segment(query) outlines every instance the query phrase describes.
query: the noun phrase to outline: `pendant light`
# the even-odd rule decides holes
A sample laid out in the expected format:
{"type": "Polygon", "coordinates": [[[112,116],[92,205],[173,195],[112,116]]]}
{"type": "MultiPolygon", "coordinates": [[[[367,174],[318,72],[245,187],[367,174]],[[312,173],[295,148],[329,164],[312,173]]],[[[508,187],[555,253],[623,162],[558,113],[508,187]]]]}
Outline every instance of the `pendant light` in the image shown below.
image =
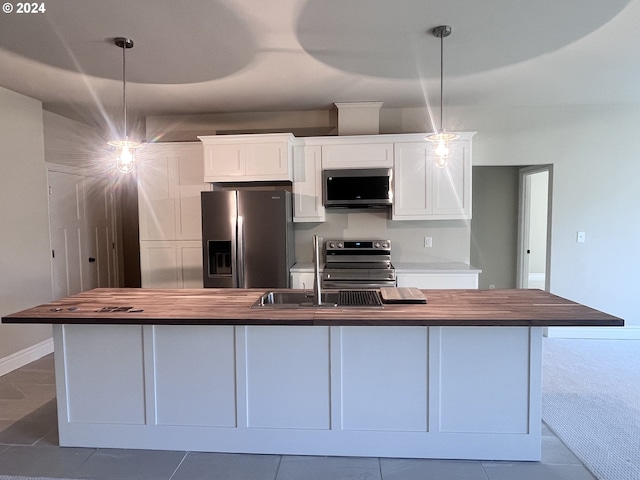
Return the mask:
{"type": "Polygon", "coordinates": [[[132,40],[124,37],[115,37],[114,44],[122,49],[123,55],[122,61],[123,69],[122,73],[123,83],[123,106],[124,128],[124,139],[107,142],[109,146],[115,147],[116,159],[116,166],[118,170],[124,173],[128,173],[133,170],[135,161],[135,151],[143,146],[141,143],[130,141],[127,135],[127,113],[126,90],[126,50],[132,48],[134,44],[132,40]]]}
{"type": "Polygon", "coordinates": [[[440,124],[440,128],[434,133],[427,136],[425,139],[437,143],[435,151],[435,165],[443,169],[446,166],[449,154],[449,142],[458,138],[457,134],[445,132],[443,125],[443,52],[443,39],[451,34],[452,30],[450,26],[446,25],[442,25],[434,28],[432,32],[435,37],[440,39],[440,124]]]}

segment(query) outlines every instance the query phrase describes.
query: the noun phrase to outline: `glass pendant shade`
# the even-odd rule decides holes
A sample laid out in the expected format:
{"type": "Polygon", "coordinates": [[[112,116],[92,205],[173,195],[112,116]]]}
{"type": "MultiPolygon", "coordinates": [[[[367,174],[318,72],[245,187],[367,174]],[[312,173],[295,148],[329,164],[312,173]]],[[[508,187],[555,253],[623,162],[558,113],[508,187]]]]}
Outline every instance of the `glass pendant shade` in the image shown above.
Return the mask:
{"type": "Polygon", "coordinates": [[[136,149],[143,147],[140,143],[127,140],[119,140],[117,141],[111,141],[107,144],[115,148],[116,166],[118,170],[123,173],[129,173],[134,169],[136,149]]]}
{"type": "Polygon", "coordinates": [[[426,140],[432,141],[437,143],[434,152],[435,157],[434,160],[436,166],[440,168],[446,167],[448,160],[450,150],[449,147],[449,142],[458,138],[457,134],[442,132],[427,135],[426,140]]]}

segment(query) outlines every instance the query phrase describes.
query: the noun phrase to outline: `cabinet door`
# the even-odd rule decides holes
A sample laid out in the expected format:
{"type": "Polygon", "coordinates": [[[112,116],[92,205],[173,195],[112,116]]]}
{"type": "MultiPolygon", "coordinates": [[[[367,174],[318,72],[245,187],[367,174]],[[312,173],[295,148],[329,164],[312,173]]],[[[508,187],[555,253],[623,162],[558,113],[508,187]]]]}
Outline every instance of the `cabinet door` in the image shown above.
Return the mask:
{"type": "Polygon", "coordinates": [[[393,220],[434,220],[471,219],[471,150],[470,141],[463,140],[450,143],[450,153],[447,165],[443,168],[435,167],[434,154],[435,145],[429,142],[403,143],[395,143],[394,176],[394,191],[393,220]]]}
{"type": "Polygon", "coordinates": [[[466,219],[471,218],[471,167],[469,147],[468,142],[453,142],[450,146],[449,160],[444,168],[433,167],[433,180],[432,184],[433,192],[432,198],[433,202],[432,214],[453,219],[466,219]]]}
{"type": "Polygon", "coordinates": [[[204,145],[204,181],[213,183],[224,182],[257,181],[292,181],[292,144],[294,137],[290,134],[269,134],[257,135],[227,135],[199,137],[204,145]]]}
{"type": "Polygon", "coordinates": [[[176,248],[176,241],[140,241],[141,278],[142,288],[178,288],[178,274],[176,248]]]}
{"type": "Polygon", "coordinates": [[[140,240],[201,240],[200,199],[200,192],[211,188],[203,182],[202,144],[197,143],[173,144],[157,144],[147,146],[139,162],[138,175],[138,196],[140,231],[140,240]]]}
{"type": "Polygon", "coordinates": [[[170,240],[175,238],[176,227],[175,198],[175,191],[176,163],[166,152],[156,155],[148,151],[138,162],[138,196],[140,240],[170,240]]]}
{"type": "Polygon", "coordinates": [[[201,240],[202,236],[201,219],[201,192],[210,190],[210,186],[203,182],[203,176],[202,147],[195,144],[196,147],[184,152],[178,159],[177,176],[177,190],[175,199],[176,225],[176,240],[201,240]]]}
{"type": "Polygon", "coordinates": [[[177,282],[179,288],[203,288],[203,262],[202,241],[178,241],[176,244],[176,252],[177,282]]]}
{"type": "Polygon", "coordinates": [[[289,172],[289,148],[287,144],[283,143],[266,143],[264,144],[250,144],[242,147],[244,153],[245,163],[245,175],[248,177],[253,177],[258,180],[262,177],[274,177],[274,179],[286,179],[289,172]]]}
{"type": "Polygon", "coordinates": [[[300,289],[313,290],[313,280],[314,274],[307,272],[298,272],[294,273],[291,273],[291,288],[296,289],[300,289]]]}
{"type": "Polygon", "coordinates": [[[400,220],[422,219],[432,213],[431,188],[431,172],[432,168],[429,145],[424,142],[419,143],[404,143],[395,145],[394,166],[394,184],[393,219],[400,220]]]}
{"type": "Polygon", "coordinates": [[[294,179],[293,183],[294,213],[293,222],[325,222],[325,209],[322,202],[322,181],[321,146],[296,146],[294,149],[294,179]]]}
{"type": "Polygon", "coordinates": [[[322,146],[322,169],[358,168],[393,167],[393,144],[389,143],[380,143],[366,144],[329,145],[322,146]]]}
{"type": "Polygon", "coordinates": [[[243,153],[242,145],[204,145],[204,173],[205,179],[209,178],[230,177],[242,177],[245,173],[245,163],[243,153]]]}

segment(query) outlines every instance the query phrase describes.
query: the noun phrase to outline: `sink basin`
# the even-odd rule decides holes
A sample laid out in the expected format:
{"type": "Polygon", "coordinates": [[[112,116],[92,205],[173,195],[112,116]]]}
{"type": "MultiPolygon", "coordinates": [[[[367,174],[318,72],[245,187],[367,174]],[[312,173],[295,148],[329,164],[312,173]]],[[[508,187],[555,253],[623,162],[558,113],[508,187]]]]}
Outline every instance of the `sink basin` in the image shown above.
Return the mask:
{"type": "Polygon", "coordinates": [[[382,307],[382,303],[379,291],[368,290],[354,291],[350,290],[326,291],[321,293],[321,305],[313,305],[313,293],[296,290],[289,291],[269,291],[260,296],[258,300],[253,304],[251,308],[277,308],[324,307],[382,307]]]}
{"type": "MultiPolygon", "coordinates": [[[[252,308],[262,308],[266,307],[277,308],[319,307],[317,305],[313,305],[313,293],[301,291],[270,291],[263,294],[252,306],[252,308]]],[[[322,303],[320,307],[337,307],[339,296],[339,292],[322,292],[321,297],[322,303]]]]}

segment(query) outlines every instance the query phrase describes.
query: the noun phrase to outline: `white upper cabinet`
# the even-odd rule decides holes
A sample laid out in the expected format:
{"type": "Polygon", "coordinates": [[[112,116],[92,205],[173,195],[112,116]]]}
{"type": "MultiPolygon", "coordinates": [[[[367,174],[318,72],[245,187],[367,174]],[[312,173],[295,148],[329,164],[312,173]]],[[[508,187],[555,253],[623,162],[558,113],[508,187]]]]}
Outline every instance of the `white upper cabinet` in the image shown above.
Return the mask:
{"type": "Polygon", "coordinates": [[[225,135],[203,136],[197,137],[204,143],[204,180],[211,183],[226,182],[269,181],[293,181],[292,148],[294,137],[290,134],[253,134],[251,135],[225,135]]]}
{"type": "Polygon", "coordinates": [[[322,145],[322,169],[329,169],[358,168],[366,168],[393,167],[393,143],[373,143],[374,137],[369,137],[369,144],[365,138],[358,137],[357,143],[352,143],[329,145],[322,145]]]}
{"type": "Polygon", "coordinates": [[[293,205],[294,209],[293,218],[294,222],[325,222],[325,210],[322,199],[322,170],[321,163],[322,159],[320,146],[305,146],[301,145],[294,147],[294,158],[293,205]]]}
{"type": "Polygon", "coordinates": [[[147,145],[140,155],[137,167],[138,173],[138,195],[140,240],[200,240],[201,236],[200,192],[211,188],[203,182],[202,147],[201,143],[159,143],[147,145]]]}
{"type": "Polygon", "coordinates": [[[450,153],[447,165],[443,168],[437,167],[434,162],[434,144],[428,141],[396,143],[394,151],[394,194],[392,220],[470,219],[472,214],[471,203],[471,134],[465,133],[450,144],[450,153]]]}

